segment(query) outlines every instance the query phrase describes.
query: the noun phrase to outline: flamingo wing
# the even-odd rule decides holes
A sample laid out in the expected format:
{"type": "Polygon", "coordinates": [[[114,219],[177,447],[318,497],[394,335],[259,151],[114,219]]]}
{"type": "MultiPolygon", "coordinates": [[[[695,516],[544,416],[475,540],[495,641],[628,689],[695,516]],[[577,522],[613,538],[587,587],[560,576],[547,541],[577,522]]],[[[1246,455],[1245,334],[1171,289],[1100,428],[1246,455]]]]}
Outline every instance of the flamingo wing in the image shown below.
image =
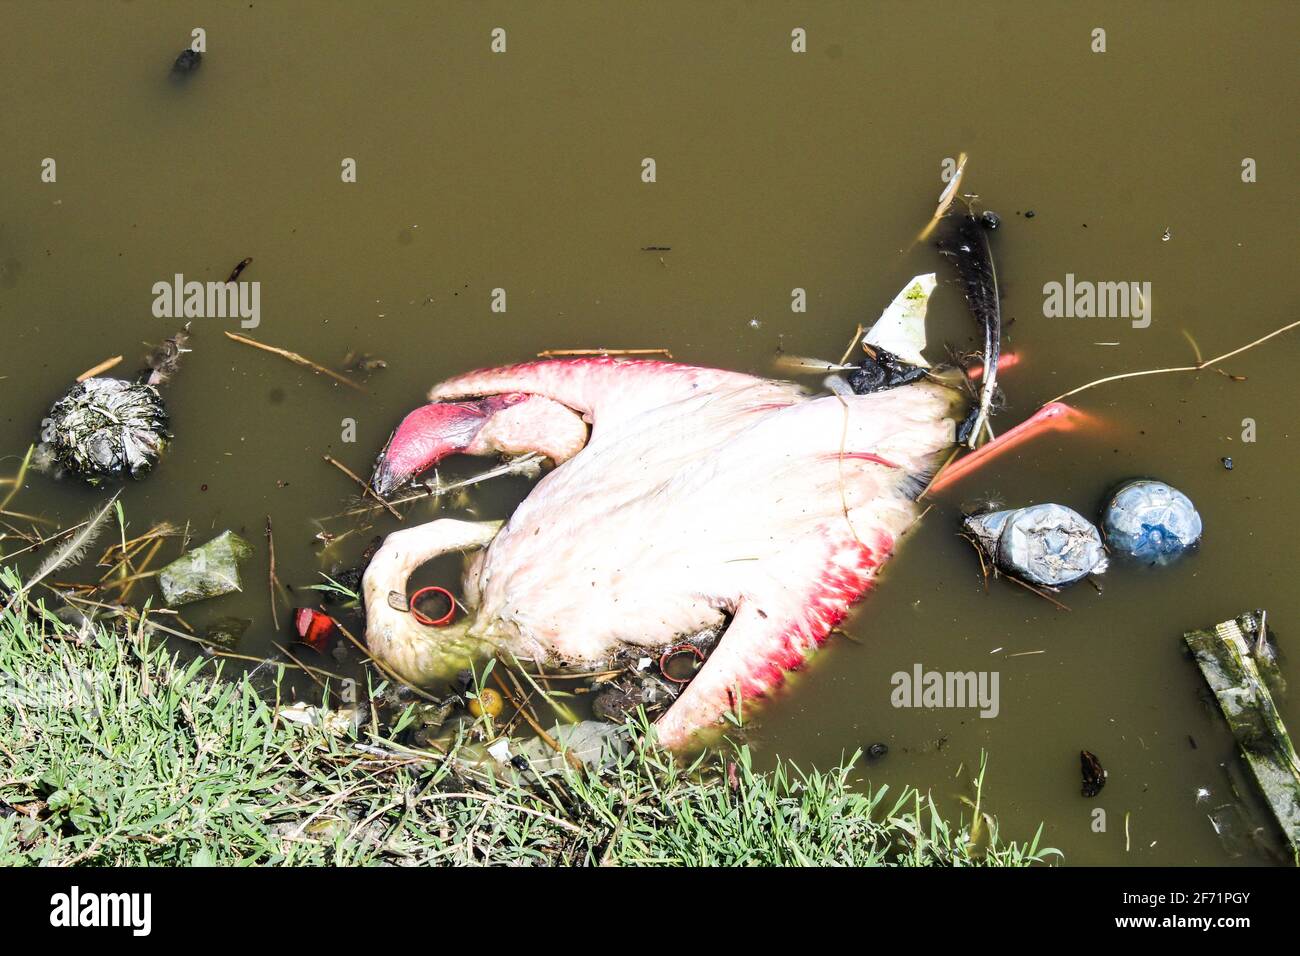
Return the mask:
{"type": "Polygon", "coordinates": [[[790,383],[778,382],[740,373],[662,361],[605,357],[587,357],[574,359],[537,361],[497,368],[482,369],[459,375],[432,388],[428,397],[433,401],[449,401],[513,392],[544,396],[581,413],[595,428],[608,429],[649,410],[708,393],[741,390],[752,392],[755,404],[787,405],[802,399],[802,390],[790,383]]]}

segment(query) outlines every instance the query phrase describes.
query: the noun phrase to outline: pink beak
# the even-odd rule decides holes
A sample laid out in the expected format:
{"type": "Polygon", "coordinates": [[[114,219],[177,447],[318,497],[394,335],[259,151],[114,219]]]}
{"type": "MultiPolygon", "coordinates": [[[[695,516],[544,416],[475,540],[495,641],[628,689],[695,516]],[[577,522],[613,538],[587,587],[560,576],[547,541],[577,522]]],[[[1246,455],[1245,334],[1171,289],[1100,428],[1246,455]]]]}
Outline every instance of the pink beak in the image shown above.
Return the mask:
{"type": "Polygon", "coordinates": [[[528,399],[525,393],[512,393],[461,402],[432,403],[412,411],[403,419],[380,454],[371,481],[372,488],[381,496],[386,496],[399,489],[448,456],[468,449],[484,425],[496,412],[528,399]]]}

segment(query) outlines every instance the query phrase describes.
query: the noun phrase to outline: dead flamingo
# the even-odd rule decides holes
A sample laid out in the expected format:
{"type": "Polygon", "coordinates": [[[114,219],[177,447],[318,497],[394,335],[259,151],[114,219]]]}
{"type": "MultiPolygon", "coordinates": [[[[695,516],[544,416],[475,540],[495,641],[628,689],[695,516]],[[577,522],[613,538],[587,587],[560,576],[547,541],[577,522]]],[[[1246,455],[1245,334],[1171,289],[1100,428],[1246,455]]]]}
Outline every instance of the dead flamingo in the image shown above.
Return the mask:
{"type": "Polygon", "coordinates": [[[375,656],[405,679],[422,686],[448,677],[479,653],[510,652],[518,658],[588,667],[628,654],[655,658],[696,634],[725,627],[720,642],[656,727],[661,744],[678,749],[742,702],[765,696],[805,661],[865,591],[919,511],[915,498],[954,441],[956,391],[926,380],[866,395],[809,395],[797,385],[738,373],[661,361],[595,357],[535,362],[468,373],[438,385],[430,393],[431,403],[405,417],[382,454],[371,484],[385,496],[450,454],[542,453],[557,462],[504,524],[443,519],[390,534],[364,575],[368,643],[375,656]],[[447,627],[423,627],[407,612],[406,581],[416,568],[442,553],[471,552],[461,597],[469,613],[447,627]]]}
{"type": "MultiPolygon", "coordinates": [[[[936,279],[926,274],[906,285],[865,338],[875,350],[850,381],[827,380],[834,395],[812,396],[791,383],[671,362],[600,357],[538,362],[468,373],[432,388],[431,403],[405,417],[381,455],[371,485],[384,496],[451,454],[542,454],[557,464],[504,524],[443,520],[390,534],[363,577],[368,640],[375,657],[417,685],[447,677],[477,655],[505,651],[520,659],[598,667],[624,655],[656,657],[703,632],[725,630],[719,644],[657,725],[661,743],[677,749],[744,702],[764,696],[805,661],[865,591],[919,511],[916,499],[956,438],[956,393],[928,371],[923,355],[925,306],[936,279]],[[417,567],[442,553],[475,551],[464,576],[462,601],[470,613],[450,627],[422,628],[408,611],[405,582],[417,567]]],[[[987,427],[1001,336],[996,284],[984,227],[966,215],[958,241],[945,250],[957,262],[963,289],[985,333],[985,358],[978,414],[967,417],[972,446],[987,427]]],[[[1067,424],[1069,408],[1056,404],[943,473],[945,482],[1037,432],[1067,424]]],[[[795,358],[796,368],[819,372],[857,368],[795,358]]]]}

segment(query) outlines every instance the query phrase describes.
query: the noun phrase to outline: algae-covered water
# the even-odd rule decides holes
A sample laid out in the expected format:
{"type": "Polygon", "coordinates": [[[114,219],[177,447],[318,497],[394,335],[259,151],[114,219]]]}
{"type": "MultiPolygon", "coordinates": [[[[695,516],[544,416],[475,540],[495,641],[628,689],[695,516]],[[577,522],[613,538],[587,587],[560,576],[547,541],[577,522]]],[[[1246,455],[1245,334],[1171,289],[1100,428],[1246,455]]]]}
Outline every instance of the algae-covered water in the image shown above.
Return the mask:
{"type": "MultiPolygon", "coordinates": [[[[665,348],[682,361],[768,374],[776,350],[838,358],[858,322],[870,322],[912,274],[941,270],[930,314],[931,355],[974,345],[975,326],[933,247],[913,241],[935,205],[947,159],[970,154],[965,190],[1002,215],[997,250],[1010,353],[1000,431],[1070,387],[1111,374],[1223,353],[1294,320],[1295,125],[1285,112],[1296,91],[1294,4],[774,3],[541,4],[4,2],[0,38],[0,453],[15,470],[48,408],[77,374],[118,353],[123,374],[181,323],[154,315],[155,282],[222,280],[247,256],[243,279],[260,283],[259,325],[199,317],[181,372],[166,392],[176,438],[156,473],[122,496],[133,533],[165,520],[189,528],[195,543],[232,528],[256,546],[241,592],[184,611],[195,628],[223,616],[252,620],[237,652],[274,656],[263,527],[273,518],[278,574],[306,604],[321,567],[350,561],[396,523],[384,516],[321,556],[317,520],[353,505],[355,486],[323,454],[365,474],[392,427],[442,377],[562,347],[665,348]],[[1149,319],[1045,316],[1045,283],[1149,282],[1149,319]],[[221,335],[234,330],[340,369],[350,352],[384,360],[359,393],[221,335]],[[206,32],[202,68],[179,83],[168,70],[197,27],[206,32]],[[807,311],[792,311],[792,289],[806,289],[807,311]]],[[[1266,851],[1219,839],[1209,815],[1232,800],[1233,745],[1180,642],[1181,633],[1263,606],[1287,653],[1300,631],[1295,374],[1300,336],[1292,333],[1224,363],[1226,372],[1144,377],[1103,386],[1074,398],[1089,424],[1023,445],[939,496],[845,630],[759,715],[750,735],[759,752],[822,765],[878,741],[890,751],[864,768],[874,783],[918,784],[954,813],[984,750],[990,756],[983,803],[1015,837],[1045,821],[1044,840],[1080,864],[1231,864],[1269,861],[1266,851]],[[1067,611],[1002,581],[985,588],[973,551],[954,534],[962,503],[989,497],[1012,505],[1052,499],[1092,515],[1115,482],[1144,474],[1169,480],[1196,501],[1207,527],[1201,551],[1169,569],[1118,567],[1059,596],[1067,611]],[[923,670],[998,672],[999,712],[893,707],[891,675],[923,670]],[[1080,796],[1079,749],[1097,753],[1110,775],[1097,798],[1080,796]]],[[[79,520],[102,493],[32,474],[9,507],[63,525],[79,520]]],[[[529,486],[511,478],[452,505],[447,513],[505,517],[529,486]]],[[[356,664],[299,652],[330,670],[356,664]]],[[[1300,685],[1294,653],[1282,662],[1291,685],[1300,685]]],[[[1282,700],[1283,717],[1300,726],[1294,701],[1282,700]]]]}

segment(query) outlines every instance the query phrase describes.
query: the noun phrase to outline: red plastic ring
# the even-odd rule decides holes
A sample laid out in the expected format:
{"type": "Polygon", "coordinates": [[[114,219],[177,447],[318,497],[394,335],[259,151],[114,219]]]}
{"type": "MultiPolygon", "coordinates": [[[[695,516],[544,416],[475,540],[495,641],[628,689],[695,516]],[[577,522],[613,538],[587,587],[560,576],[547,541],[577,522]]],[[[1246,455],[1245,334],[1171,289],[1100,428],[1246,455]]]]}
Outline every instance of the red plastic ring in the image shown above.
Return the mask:
{"type": "Polygon", "coordinates": [[[659,661],[660,670],[663,677],[675,683],[684,684],[689,683],[695,675],[685,678],[677,678],[668,673],[665,664],[668,659],[682,652],[692,652],[702,663],[705,659],[705,655],[699,648],[691,644],[680,644],[669,649],[662,654],[659,661]]]}
{"type": "Polygon", "coordinates": [[[416,621],[423,625],[435,627],[443,627],[451,623],[455,616],[457,604],[455,597],[446,589],[434,585],[417,590],[409,600],[409,608],[416,621]],[[448,612],[440,618],[433,619],[421,613],[417,607],[417,600],[426,593],[437,593],[446,597],[450,606],[448,612]]]}

